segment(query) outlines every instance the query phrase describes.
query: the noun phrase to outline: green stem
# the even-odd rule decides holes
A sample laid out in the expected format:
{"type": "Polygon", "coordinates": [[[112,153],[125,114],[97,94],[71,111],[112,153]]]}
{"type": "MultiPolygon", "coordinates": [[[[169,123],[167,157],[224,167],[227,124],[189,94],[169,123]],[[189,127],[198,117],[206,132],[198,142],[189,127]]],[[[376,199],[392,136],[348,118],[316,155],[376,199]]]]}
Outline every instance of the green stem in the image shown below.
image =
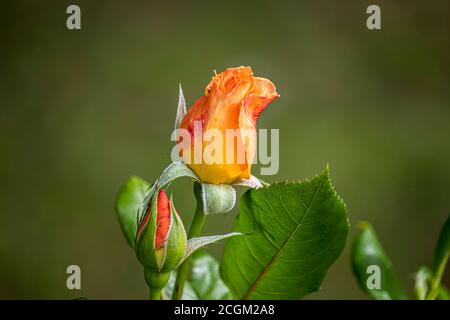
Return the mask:
{"type": "Polygon", "coordinates": [[[161,290],[155,288],[151,288],[153,289],[150,289],[150,300],[161,300],[161,290]]]}
{"type": "MultiPolygon", "coordinates": [[[[196,198],[197,204],[196,210],[188,234],[188,239],[199,236],[201,233],[205,222],[206,216],[203,210],[201,195],[201,185],[195,181],[194,186],[194,193],[196,198]]],[[[177,277],[172,297],[173,300],[181,300],[183,291],[185,282],[189,274],[191,263],[190,258],[187,258],[179,267],[177,271],[177,277]]]]}

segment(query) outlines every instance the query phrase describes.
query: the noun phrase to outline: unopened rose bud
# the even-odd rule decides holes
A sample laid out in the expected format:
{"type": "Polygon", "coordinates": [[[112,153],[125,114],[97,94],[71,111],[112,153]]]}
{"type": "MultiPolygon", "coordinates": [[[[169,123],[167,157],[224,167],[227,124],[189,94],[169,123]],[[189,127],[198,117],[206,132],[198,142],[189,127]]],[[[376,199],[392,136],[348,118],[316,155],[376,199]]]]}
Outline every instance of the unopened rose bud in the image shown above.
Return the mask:
{"type": "Polygon", "coordinates": [[[136,238],[136,252],[139,260],[147,271],[164,274],[169,273],[180,263],[186,251],[187,238],[183,224],[172,202],[167,197],[165,191],[161,189],[149,206],[146,214],[139,228],[136,238]]]}

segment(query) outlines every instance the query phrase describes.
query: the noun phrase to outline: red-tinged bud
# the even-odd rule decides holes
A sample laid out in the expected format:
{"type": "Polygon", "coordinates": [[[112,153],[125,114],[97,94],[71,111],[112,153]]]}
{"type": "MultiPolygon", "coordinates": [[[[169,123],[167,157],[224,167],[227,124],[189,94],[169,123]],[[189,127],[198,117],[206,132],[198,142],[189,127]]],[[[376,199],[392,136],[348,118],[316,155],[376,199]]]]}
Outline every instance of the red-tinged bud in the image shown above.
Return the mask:
{"type": "Polygon", "coordinates": [[[156,222],[157,224],[157,228],[155,240],[155,248],[160,249],[162,248],[167,237],[170,225],[170,204],[169,200],[166,195],[165,191],[162,188],[158,195],[157,206],[157,218],[156,222]]]}
{"type": "Polygon", "coordinates": [[[186,234],[183,224],[172,202],[167,197],[165,191],[161,189],[150,204],[146,214],[139,228],[136,239],[136,251],[138,258],[145,268],[157,273],[167,273],[173,270],[180,262],[185,254],[187,241],[186,234]]]}

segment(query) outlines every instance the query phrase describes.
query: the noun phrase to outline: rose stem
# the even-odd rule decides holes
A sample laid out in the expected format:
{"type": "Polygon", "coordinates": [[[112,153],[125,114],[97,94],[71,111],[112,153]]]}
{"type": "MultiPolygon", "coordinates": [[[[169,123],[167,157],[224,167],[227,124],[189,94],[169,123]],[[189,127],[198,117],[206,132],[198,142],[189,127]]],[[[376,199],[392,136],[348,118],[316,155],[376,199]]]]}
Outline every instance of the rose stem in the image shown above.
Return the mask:
{"type": "MultiPolygon", "coordinates": [[[[206,216],[203,210],[201,195],[201,185],[195,181],[194,186],[194,192],[196,199],[197,204],[195,213],[188,234],[188,239],[199,236],[202,231],[205,222],[206,216]]],[[[181,300],[183,291],[184,284],[189,274],[191,264],[190,257],[182,263],[178,269],[177,273],[177,277],[172,297],[173,300],[181,300]]]]}
{"type": "Polygon", "coordinates": [[[152,288],[150,291],[150,300],[161,300],[161,290],[155,289],[157,288],[152,288]]]}

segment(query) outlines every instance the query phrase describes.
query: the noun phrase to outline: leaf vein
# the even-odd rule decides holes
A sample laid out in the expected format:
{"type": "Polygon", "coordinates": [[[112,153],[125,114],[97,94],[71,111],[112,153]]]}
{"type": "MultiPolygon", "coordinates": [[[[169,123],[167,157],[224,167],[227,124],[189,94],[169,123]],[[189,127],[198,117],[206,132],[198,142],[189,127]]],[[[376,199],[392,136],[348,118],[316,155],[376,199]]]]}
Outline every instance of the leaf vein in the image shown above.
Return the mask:
{"type": "Polygon", "coordinates": [[[249,288],[243,297],[244,300],[248,299],[252,292],[256,290],[259,283],[266,275],[272,266],[278,259],[292,237],[299,229],[302,225],[305,218],[308,214],[317,195],[323,183],[321,180],[309,204],[305,213],[296,227],[290,234],[288,238],[284,242],[282,246],[269,263],[264,269],[258,276],[253,283],[249,288]]]}

